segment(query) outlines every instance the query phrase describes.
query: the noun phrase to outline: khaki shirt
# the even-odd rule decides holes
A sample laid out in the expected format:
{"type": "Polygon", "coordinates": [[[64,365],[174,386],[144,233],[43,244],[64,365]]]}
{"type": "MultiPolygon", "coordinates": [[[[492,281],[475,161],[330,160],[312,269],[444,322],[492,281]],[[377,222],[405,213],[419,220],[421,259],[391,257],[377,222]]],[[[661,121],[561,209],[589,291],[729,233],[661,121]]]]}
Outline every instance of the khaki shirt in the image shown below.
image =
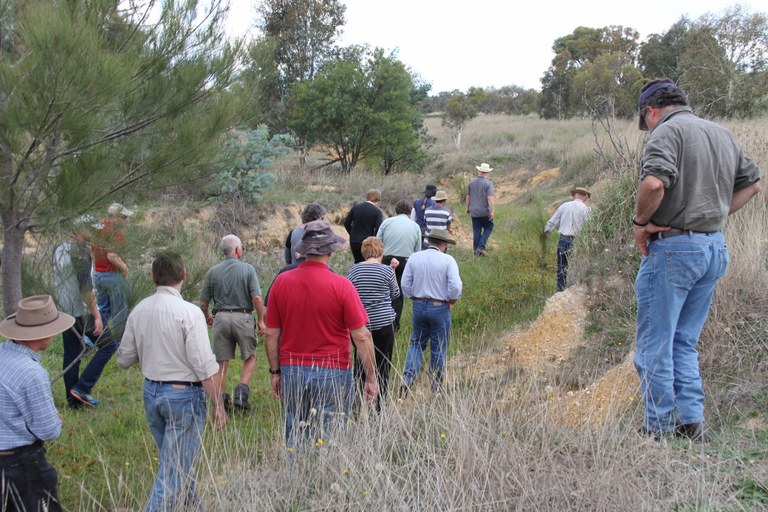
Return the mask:
{"type": "Polygon", "coordinates": [[[141,301],[133,310],[128,317],[124,334],[117,355],[118,364],[126,368],[139,362],[143,376],[149,380],[169,381],[198,382],[211,377],[218,371],[218,365],[210,345],[205,317],[200,308],[184,300],[175,288],[158,286],[154,294],[141,301]]]}

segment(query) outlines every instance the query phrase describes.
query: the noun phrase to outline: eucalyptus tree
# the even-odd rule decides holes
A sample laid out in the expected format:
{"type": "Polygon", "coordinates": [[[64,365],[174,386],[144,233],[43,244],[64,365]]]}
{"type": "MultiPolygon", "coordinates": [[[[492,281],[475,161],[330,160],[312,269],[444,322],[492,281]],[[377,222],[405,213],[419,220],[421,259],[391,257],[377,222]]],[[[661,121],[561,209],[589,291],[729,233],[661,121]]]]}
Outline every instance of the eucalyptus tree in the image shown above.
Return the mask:
{"type": "Polygon", "coordinates": [[[391,171],[393,164],[420,148],[419,137],[423,135],[421,114],[418,105],[429,88],[417,82],[405,66],[393,55],[385,55],[383,50],[357,47],[346,50],[340,59],[326,62],[314,79],[298,83],[291,89],[292,105],[289,126],[310,146],[323,146],[332,156],[331,163],[339,163],[344,171],[350,171],[364,158],[378,158],[384,162],[385,172],[391,171]]]}
{"type": "Polygon", "coordinates": [[[239,109],[223,90],[231,83],[238,47],[225,42],[223,23],[229,7],[215,0],[204,10],[197,9],[196,2],[167,0],[162,3],[106,0],[39,0],[27,2],[0,1],[0,214],[3,230],[2,266],[3,305],[5,314],[11,313],[22,296],[21,271],[25,233],[104,205],[111,194],[139,186],[149,190],[180,181],[189,182],[205,173],[209,159],[214,158],[220,134],[235,121],[239,109]]]}

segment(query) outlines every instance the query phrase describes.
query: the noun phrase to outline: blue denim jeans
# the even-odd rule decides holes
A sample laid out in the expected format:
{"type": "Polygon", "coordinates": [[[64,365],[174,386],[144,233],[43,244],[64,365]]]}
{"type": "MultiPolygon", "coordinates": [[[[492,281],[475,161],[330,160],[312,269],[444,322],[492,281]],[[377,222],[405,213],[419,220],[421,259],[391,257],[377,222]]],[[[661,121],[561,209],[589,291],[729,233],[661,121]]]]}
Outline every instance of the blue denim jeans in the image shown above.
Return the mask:
{"type": "Polygon", "coordinates": [[[109,272],[95,272],[93,280],[96,291],[97,304],[101,314],[103,323],[105,326],[109,325],[115,341],[119,345],[123,334],[128,314],[130,293],[129,285],[122,273],[111,271],[109,272]]]}
{"type": "Polygon", "coordinates": [[[451,322],[451,312],[448,304],[436,305],[431,302],[419,301],[412,301],[413,310],[412,319],[413,330],[406,358],[404,373],[404,383],[409,386],[413,383],[420,369],[423,353],[426,349],[429,340],[430,356],[430,369],[431,385],[433,390],[439,389],[442,384],[448,343],[450,338],[451,322]]]}
{"type": "Polygon", "coordinates": [[[561,291],[565,290],[566,286],[568,263],[568,259],[573,242],[573,238],[571,238],[560,236],[557,249],[557,290],[561,291]]]}
{"type": "Polygon", "coordinates": [[[163,384],[144,380],[144,399],[145,411],[150,431],[156,442],[159,452],[159,468],[145,510],[147,512],[185,510],[196,510],[201,507],[195,489],[194,469],[200,453],[205,424],[207,404],[203,387],[163,384]]]}
{"type": "Polygon", "coordinates": [[[348,370],[308,366],[289,365],[281,367],[282,404],[285,416],[285,428],[286,444],[289,448],[315,442],[319,439],[326,440],[332,433],[345,425],[349,418],[354,397],[353,370],[348,370]]]}
{"type": "Polygon", "coordinates": [[[100,377],[104,368],[119,346],[112,338],[109,329],[105,329],[101,337],[97,339],[93,334],[93,317],[89,315],[82,317],[77,317],[74,325],[62,334],[64,351],[63,356],[63,369],[65,369],[81,355],[83,348],[77,333],[82,336],[87,334],[96,344],[97,349],[81,374],[79,371],[80,367],[80,361],[76,362],[64,375],[63,379],[65,386],[67,400],[70,404],[79,405],[79,401],[70,395],[70,391],[74,386],[79,391],[86,394],[90,394],[94,386],[100,377]]]}
{"type": "Polygon", "coordinates": [[[708,314],[716,283],[728,267],[729,255],[721,232],[709,234],[684,235],[651,241],[648,246],[649,255],[643,259],[635,283],[635,290],[638,303],[635,366],[639,374],[645,409],[644,427],[652,432],[672,432],[677,425],[704,421],[704,394],[699,370],[697,346],[699,336],[708,314]]]}
{"type": "Polygon", "coordinates": [[[479,249],[486,249],[487,242],[491,235],[494,225],[493,221],[486,216],[482,217],[472,217],[473,239],[473,250],[476,251],[479,249]]]}

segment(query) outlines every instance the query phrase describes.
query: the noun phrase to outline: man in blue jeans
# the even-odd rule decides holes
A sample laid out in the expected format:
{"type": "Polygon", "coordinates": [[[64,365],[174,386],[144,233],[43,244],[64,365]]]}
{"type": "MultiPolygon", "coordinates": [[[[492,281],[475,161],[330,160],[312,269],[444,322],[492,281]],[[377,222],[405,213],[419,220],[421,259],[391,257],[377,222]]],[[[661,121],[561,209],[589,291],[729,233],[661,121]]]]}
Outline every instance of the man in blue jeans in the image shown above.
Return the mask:
{"type": "Polygon", "coordinates": [[[105,366],[117,349],[117,343],[104,328],[94,292],[91,276],[92,258],[87,245],[90,239],[90,229],[99,227],[92,216],[84,215],[75,220],[73,232],[69,239],[57,245],[52,255],[54,293],[59,309],[75,318],[75,325],[62,333],[64,381],[68,406],[75,408],[86,406],[95,407],[100,401],[91,396],[91,392],[101,375],[105,366]],[[95,346],[96,351],[83,372],[79,373],[80,359],[84,353],[95,346]],[[87,340],[91,340],[90,348],[87,340]]]}
{"type": "Polygon", "coordinates": [[[638,303],[635,365],[639,375],[645,408],[644,423],[639,432],[658,439],[673,434],[701,442],[709,440],[704,421],[704,396],[698,361],[697,343],[709,310],[716,284],[727,268],[729,255],[723,239],[722,229],[728,216],[743,207],[761,188],[761,169],[743,154],[733,135],[723,127],[695,116],[689,106],[685,93],[670,79],[653,79],[641,89],[638,105],[640,130],[651,130],[641,163],[640,182],[633,221],[635,242],[644,257],[636,279],[635,288],[638,303]]]}
{"type": "Polygon", "coordinates": [[[439,391],[442,386],[446,355],[451,329],[451,311],[461,295],[463,285],[460,278],[458,266],[453,257],[445,253],[448,244],[455,244],[447,230],[434,229],[427,234],[427,249],[413,254],[409,260],[402,278],[402,290],[405,296],[412,299],[412,319],[413,331],[407,353],[402,386],[399,393],[399,398],[405,398],[420,369],[423,354],[429,340],[431,386],[433,391],[439,391]]]}
{"type": "Polygon", "coordinates": [[[200,510],[201,504],[195,489],[194,470],[201,450],[207,407],[205,395],[211,400],[214,429],[224,429],[227,418],[219,388],[218,364],[210,346],[205,316],[199,308],[183,299],[180,292],[186,273],[181,257],[173,253],[161,253],[152,263],[152,279],[156,286],[155,293],[138,304],[128,318],[122,342],[118,351],[118,364],[125,369],[138,363],[145,378],[143,389],[144,406],[148,424],[159,451],[159,468],[145,510],[147,512],[181,510],[200,510]]]}
{"type": "Polygon", "coordinates": [[[492,172],[493,168],[487,163],[483,163],[479,166],[475,166],[479,174],[469,182],[466,199],[466,211],[472,217],[473,235],[473,251],[476,256],[485,256],[487,252],[487,243],[493,230],[494,206],[493,185],[487,178],[488,173],[492,172]]]}
{"type": "Polygon", "coordinates": [[[101,313],[103,325],[109,326],[114,339],[119,345],[128,315],[130,296],[130,289],[127,280],[129,270],[127,265],[121,256],[125,245],[124,235],[121,228],[124,221],[135,213],[119,203],[113,203],[108,209],[108,217],[101,222],[101,228],[94,233],[92,249],[94,261],[94,281],[98,306],[101,313]]]}

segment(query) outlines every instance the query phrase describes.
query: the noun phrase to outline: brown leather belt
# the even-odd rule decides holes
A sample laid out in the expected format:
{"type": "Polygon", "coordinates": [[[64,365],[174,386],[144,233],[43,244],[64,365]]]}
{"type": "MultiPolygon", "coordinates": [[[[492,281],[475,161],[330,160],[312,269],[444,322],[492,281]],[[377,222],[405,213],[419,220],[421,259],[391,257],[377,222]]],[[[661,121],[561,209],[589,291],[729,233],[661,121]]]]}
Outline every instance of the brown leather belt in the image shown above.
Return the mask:
{"type": "Polygon", "coordinates": [[[18,454],[38,448],[44,446],[43,440],[37,440],[37,441],[29,445],[19,447],[9,450],[0,451],[0,456],[9,456],[18,454]]]}
{"type": "Polygon", "coordinates": [[[671,228],[670,230],[664,231],[659,232],[655,234],[655,238],[659,240],[672,237],[686,235],[708,235],[714,232],[703,232],[699,231],[687,230],[675,228],[671,228]]]}

